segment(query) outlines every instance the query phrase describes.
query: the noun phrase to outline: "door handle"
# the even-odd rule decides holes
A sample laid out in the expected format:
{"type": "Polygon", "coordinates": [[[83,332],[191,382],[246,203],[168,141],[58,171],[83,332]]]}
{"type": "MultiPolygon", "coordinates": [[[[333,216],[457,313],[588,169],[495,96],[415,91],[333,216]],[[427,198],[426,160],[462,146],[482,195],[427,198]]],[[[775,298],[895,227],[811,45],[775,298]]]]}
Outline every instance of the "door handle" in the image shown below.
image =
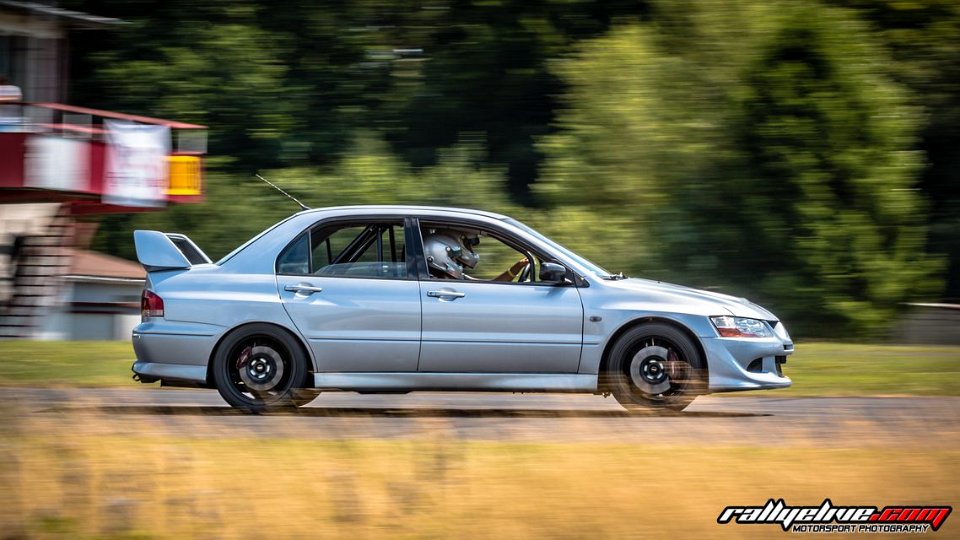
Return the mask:
{"type": "Polygon", "coordinates": [[[296,285],[288,285],[284,286],[284,290],[290,292],[294,292],[300,294],[310,295],[310,294],[322,292],[322,288],[305,284],[300,284],[296,285]]]}
{"type": "Polygon", "coordinates": [[[465,293],[456,291],[446,290],[439,290],[435,291],[428,291],[427,294],[428,297],[441,298],[460,298],[465,297],[465,293]]]}

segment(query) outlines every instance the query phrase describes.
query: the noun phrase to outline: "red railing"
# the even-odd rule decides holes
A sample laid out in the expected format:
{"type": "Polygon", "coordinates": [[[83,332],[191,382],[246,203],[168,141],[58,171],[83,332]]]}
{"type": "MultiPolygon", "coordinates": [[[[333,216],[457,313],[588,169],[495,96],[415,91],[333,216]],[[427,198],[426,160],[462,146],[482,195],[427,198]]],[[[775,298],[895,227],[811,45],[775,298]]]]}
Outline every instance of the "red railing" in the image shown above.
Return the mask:
{"type": "Polygon", "coordinates": [[[206,132],[207,126],[183,122],[56,103],[4,102],[0,106],[5,107],[20,107],[20,117],[12,120],[8,117],[4,123],[0,118],[0,132],[58,133],[68,137],[87,138],[94,140],[103,140],[105,133],[103,123],[105,119],[120,120],[135,123],[168,126],[175,135],[173,152],[177,154],[194,155],[206,153],[206,132]],[[184,132],[191,132],[193,136],[184,136],[184,132]]]}
{"type": "MultiPolygon", "coordinates": [[[[122,208],[109,208],[99,202],[104,189],[104,160],[107,144],[106,120],[117,120],[134,123],[167,126],[171,131],[171,185],[166,198],[168,202],[197,202],[203,199],[199,191],[184,190],[174,184],[174,168],[182,172],[186,161],[194,173],[191,178],[197,180],[192,185],[200,185],[202,165],[201,157],[206,153],[206,126],[183,122],[56,103],[2,102],[0,106],[0,202],[24,202],[54,200],[75,202],[89,207],[90,211],[122,211],[122,208]],[[59,137],[73,141],[63,143],[73,150],[84,153],[82,173],[57,174],[55,187],[33,181],[28,167],[30,142],[36,136],[59,137]],[[11,115],[12,107],[18,107],[19,116],[11,115]]],[[[177,178],[187,178],[180,173],[177,178]]]]}
{"type": "Polygon", "coordinates": [[[22,103],[24,105],[57,111],[66,112],[104,118],[124,120],[139,123],[168,126],[172,129],[207,129],[206,126],[162,119],[95,109],[62,104],[54,103],[22,103]]]}

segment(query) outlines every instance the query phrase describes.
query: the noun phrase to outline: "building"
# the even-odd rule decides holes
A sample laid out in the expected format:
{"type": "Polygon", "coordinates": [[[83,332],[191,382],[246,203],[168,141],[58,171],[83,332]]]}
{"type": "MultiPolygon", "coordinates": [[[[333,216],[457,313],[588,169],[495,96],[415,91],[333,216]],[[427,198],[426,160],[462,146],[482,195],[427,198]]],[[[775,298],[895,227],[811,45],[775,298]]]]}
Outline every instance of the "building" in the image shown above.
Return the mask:
{"type": "Polygon", "coordinates": [[[140,264],[99,253],[83,250],[72,250],[69,255],[70,265],[60,287],[60,297],[53,305],[50,313],[37,328],[35,337],[42,339],[89,340],[128,340],[132,330],[140,321],[140,298],[144,283],[145,272],[140,264]]]}
{"type": "Polygon", "coordinates": [[[59,8],[49,3],[7,0],[0,0],[0,74],[4,74],[27,95],[32,102],[65,102],[67,98],[67,85],[69,34],[79,31],[103,31],[124,24],[124,21],[59,8]]]}
{"type": "Polygon", "coordinates": [[[0,338],[97,339],[125,338],[138,316],[143,274],[136,263],[85,251],[96,224],[89,216],[117,213],[163,210],[167,205],[202,201],[202,159],[206,149],[206,126],[66,104],[68,93],[67,68],[70,37],[79,31],[105,32],[125,22],[59,8],[48,3],[0,0],[0,71],[22,90],[23,102],[5,102],[0,133],[0,338]]]}

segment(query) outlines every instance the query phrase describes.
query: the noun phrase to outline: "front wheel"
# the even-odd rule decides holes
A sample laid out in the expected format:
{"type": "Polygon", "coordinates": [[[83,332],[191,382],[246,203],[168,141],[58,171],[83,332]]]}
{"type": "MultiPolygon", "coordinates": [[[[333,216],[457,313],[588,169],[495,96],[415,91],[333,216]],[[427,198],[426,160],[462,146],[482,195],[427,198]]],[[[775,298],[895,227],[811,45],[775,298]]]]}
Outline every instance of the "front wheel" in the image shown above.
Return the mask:
{"type": "Polygon", "coordinates": [[[226,338],[217,350],[213,366],[213,379],[220,394],[231,406],[251,412],[262,412],[268,409],[288,408],[306,404],[307,390],[307,358],[300,345],[289,333],[277,327],[266,324],[253,324],[237,330],[226,338]]]}
{"type": "Polygon", "coordinates": [[[628,331],[616,341],[611,350],[605,376],[605,390],[610,391],[620,404],[630,412],[647,412],[661,410],[680,411],[687,407],[697,396],[706,392],[706,375],[705,362],[692,340],[683,332],[672,326],[660,323],[650,323],[638,326],[628,331]]]}

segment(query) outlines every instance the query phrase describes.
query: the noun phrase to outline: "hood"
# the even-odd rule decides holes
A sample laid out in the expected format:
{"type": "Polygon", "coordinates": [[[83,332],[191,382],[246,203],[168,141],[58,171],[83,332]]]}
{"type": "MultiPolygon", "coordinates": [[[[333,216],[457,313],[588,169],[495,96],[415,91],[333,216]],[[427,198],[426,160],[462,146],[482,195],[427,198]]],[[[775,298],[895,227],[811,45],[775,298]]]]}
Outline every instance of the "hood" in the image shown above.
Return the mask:
{"type": "Polygon", "coordinates": [[[624,292],[621,301],[636,301],[677,306],[677,311],[707,315],[729,315],[773,321],[779,320],[774,314],[764,308],[745,299],[719,293],[696,289],[679,285],[638,278],[627,278],[629,279],[602,281],[603,287],[624,292]]]}

